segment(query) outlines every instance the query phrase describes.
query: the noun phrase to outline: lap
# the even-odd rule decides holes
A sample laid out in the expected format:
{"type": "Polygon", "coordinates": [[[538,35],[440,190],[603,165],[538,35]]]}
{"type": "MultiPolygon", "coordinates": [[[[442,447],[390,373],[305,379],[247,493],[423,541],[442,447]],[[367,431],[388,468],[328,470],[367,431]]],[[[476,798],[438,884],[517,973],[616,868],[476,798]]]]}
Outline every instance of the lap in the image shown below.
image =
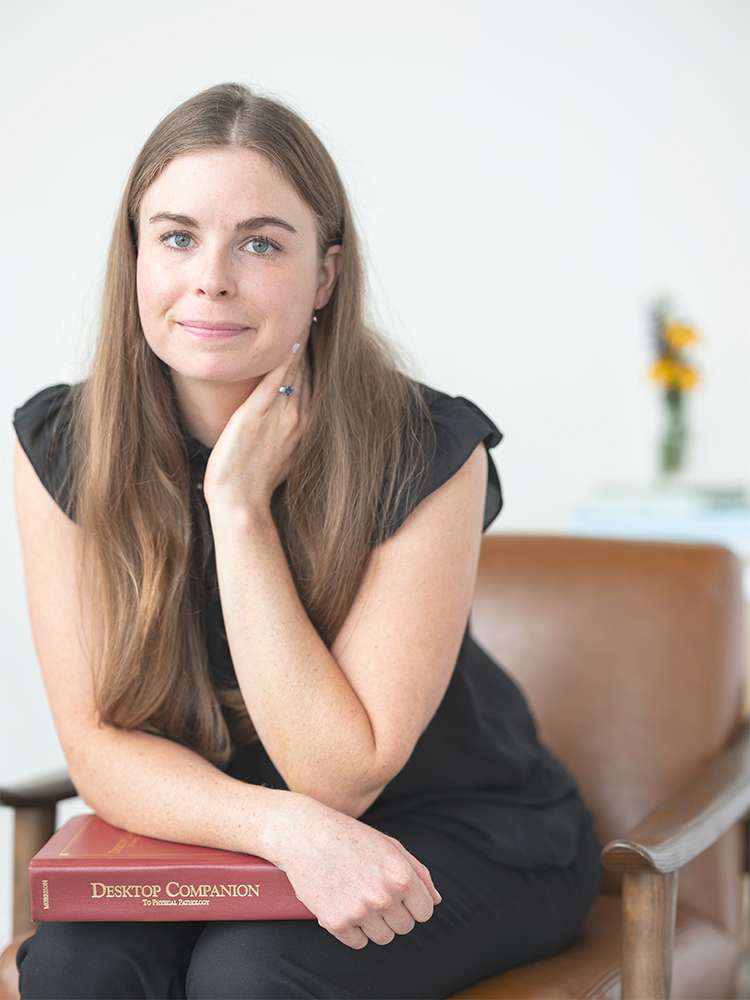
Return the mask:
{"type": "Polygon", "coordinates": [[[313,920],[208,922],[196,941],[186,979],[187,1000],[210,998],[391,998],[446,997],[467,985],[511,967],[552,955],[572,941],[600,884],[599,847],[588,823],[583,823],[581,845],[575,863],[568,868],[518,869],[495,864],[449,837],[399,817],[376,827],[395,837],[427,867],[443,898],[430,919],[383,946],[371,941],[362,949],[349,948],[313,920]]]}
{"type": "Polygon", "coordinates": [[[447,997],[463,987],[508,968],[554,954],[572,941],[600,884],[599,847],[588,822],[582,824],[582,841],[574,864],[567,868],[521,869],[495,863],[445,832],[428,829],[413,818],[400,816],[371,824],[399,840],[428,869],[443,899],[429,920],[382,946],[371,941],[362,949],[349,948],[313,920],[170,922],[43,922],[17,952],[22,1000],[38,997],[67,997],[210,998],[356,998],[447,997]]]}
{"type": "Polygon", "coordinates": [[[103,1000],[107,998],[185,998],[184,982],[194,943],[205,923],[190,921],[47,921],[39,923],[34,934],[20,945],[16,955],[21,999],[64,998],[103,1000]]]}

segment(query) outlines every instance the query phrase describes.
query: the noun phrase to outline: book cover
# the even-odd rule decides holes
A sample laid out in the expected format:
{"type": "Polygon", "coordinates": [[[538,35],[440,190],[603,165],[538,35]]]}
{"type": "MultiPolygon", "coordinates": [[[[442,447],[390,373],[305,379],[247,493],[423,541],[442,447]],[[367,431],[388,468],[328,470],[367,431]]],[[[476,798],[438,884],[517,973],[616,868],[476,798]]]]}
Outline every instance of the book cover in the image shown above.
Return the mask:
{"type": "Polygon", "coordinates": [[[29,863],[29,885],[32,921],[193,921],[283,919],[316,919],[313,913],[299,900],[285,872],[259,856],[141,836],[109,824],[93,813],[74,816],[60,827],[29,863]]]}

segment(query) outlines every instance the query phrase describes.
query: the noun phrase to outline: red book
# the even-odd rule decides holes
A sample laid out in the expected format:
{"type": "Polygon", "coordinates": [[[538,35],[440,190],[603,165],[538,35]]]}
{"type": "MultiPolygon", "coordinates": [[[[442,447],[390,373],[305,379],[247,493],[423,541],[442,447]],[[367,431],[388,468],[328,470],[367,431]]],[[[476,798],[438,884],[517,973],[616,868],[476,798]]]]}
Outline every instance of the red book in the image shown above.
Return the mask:
{"type": "Polygon", "coordinates": [[[142,836],[111,825],[92,813],[69,818],[29,862],[29,883],[32,921],[194,921],[282,919],[315,919],[315,915],[298,899],[286,873],[269,861],[255,855],[180,843],[142,836]]]}

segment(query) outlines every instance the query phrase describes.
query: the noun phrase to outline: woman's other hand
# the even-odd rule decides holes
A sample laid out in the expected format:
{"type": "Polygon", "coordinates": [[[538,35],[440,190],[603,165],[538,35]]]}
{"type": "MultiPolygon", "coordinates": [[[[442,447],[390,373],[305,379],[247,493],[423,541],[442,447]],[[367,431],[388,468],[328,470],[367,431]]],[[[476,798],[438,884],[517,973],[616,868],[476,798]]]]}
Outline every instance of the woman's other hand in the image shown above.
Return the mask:
{"type": "Polygon", "coordinates": [[[274,816],[268,860],[286,872],[298,898],[317,918],[319,925],[347,946],[356,949],[364,948],[370,940],[381,945],[389,944],[397,934],[406,934],[414,928],[416,922],[427,922],[441,898],[434,886],[428,869],[394,838],[356,819],[327,806],[308,796],[291,793],[288,805],[274,816]]]}

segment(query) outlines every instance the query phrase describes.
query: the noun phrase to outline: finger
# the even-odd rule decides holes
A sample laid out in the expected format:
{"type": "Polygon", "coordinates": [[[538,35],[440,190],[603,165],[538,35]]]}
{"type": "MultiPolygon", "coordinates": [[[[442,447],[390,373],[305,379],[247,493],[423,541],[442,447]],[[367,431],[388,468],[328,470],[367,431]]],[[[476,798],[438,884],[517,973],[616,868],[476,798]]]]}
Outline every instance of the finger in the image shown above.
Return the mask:
{"type": "MultiPolygon", "coordinates": [[[[414,928],[415,924],[414,918],[401,899],[399,899],[386,909],[382,911],[381,915],[386,924],[397,934],[403,935],[408,933],[414,928]]],[[[363,927],[369,935],[369,928],[363,927]]]]}
{"type": "Polygon", "coordinates": [[[402,898],[402,903],[416,921],[425,922],[431,918],[437,903],[425,882],[415,874],[415,878],[410,883],[402,898]]]}
{"type": "Polygon", "coordinates": [[[287,383],[294,383],[299,377],[299,373],[304,369],[307,359],[307,352],[308,338],[304,337],[300,337],[300,339],[293,344],[291,349],[285,360],[286,364],[284,379],[287,383]],[[294,349],[297,344],[300,345],[296,351],[294,349]]]}
{"type": "Polygon", "coordinates": [[[405,848],[404,849],[420,877],[432,896],[439,902],[443,899],[434,884],[429,869],[405,848]]]}
{"type": "MultiPolygon", "coordinates": [[[[285,406],[293,409],[296,413],[301,428],[302,420],[307,405],[308,393],[308,384],[309,366],[303,357],[298,361],[293,362],[287,370],[283,384],[292,386],[293,392],[291,396],[285,396],[285,406]]],[[[304,347],[299,353],[304,354],[304,347]]]]}
{"type": "Polygon", "coordinates": [[[294,439],[298,444],[306,429],[308,414],[308,402],[309,396],[307,372],[308,365],[298,369],[298,377],[286,381],[293,386],[294,391],[291,397],[284,396],[280,410],[285,417],[289,418],[294,439]]]}
{"type": "Polygon", "coordinates": [[[292,385],[297,392],[297,379],[295,374],[304,363],[306,340],[301,339],[295,342],[300,345],[298,351],[286,357],[274,368],[267,372],[252,393],[252,397],[264,416],[277,400],[282,385],[292,385]]]}
{"type": "Polygon", "coordinates": [[[365,947],[368,943],[369,939],[362,929],[358,926],[350,927],[345,930],[337,931],[330,930],[318,921],[321,927],[342,943],[351,948],[359,950],[365,947]]]}
{"type": "Polygon", "coordinates": [[[298,340],[299,348],[295,353],[292,348],[291,356],[287,359],[287,363],[283,378],[283,384],[291,384],[296,387],[299,381],[300,373],[303,367],[305,358],[305,342],[298,340]]]}
{"type": "MultiPolygon", "coordinates": [[[[386,914],[379,914],[375,913],[360,925],[362,930],[370,940],[379,945],[385,945],[394,940],[395,935],[395,931],[387,922],[384,918],[386,914]]],[[[415,923],[411,920],[411,927],[415,923]]],[[[407,918],[411,919],[408,914],[407,918]]]]}
{"type": "Polygon", "coordinates": [[[413,867],[436,902],[442,902],[442,897],[435,887],[428,868],[408,851],[401,842],[389,835],[385,835],[397,845],[402,852],[409,860],[413,867]]]}

